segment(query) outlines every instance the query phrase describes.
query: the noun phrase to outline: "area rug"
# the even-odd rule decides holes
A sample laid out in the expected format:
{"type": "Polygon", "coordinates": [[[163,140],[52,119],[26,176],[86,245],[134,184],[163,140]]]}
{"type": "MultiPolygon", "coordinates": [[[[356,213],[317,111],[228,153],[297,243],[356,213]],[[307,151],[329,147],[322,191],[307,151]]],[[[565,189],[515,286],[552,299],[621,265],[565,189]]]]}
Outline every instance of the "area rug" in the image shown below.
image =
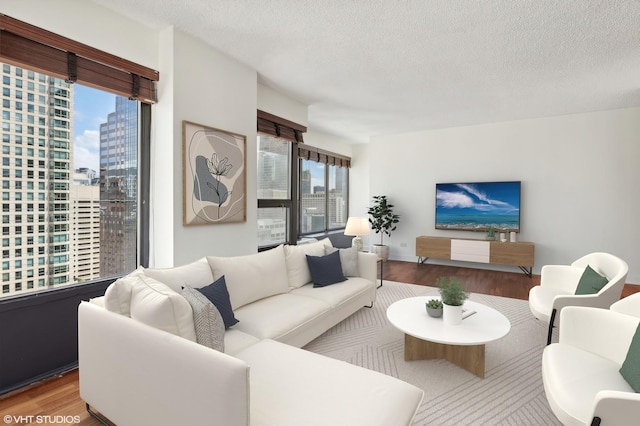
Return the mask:
{"type": "Polygon", "coordinates": [[[546,343],[547,327],[533,318],[526,301],[472,293],[470,300],[485,304],[503,313],[511,323],[511,331],[503,339],[486,344],[485,378],[481,379],[469,372],[445,360],[425,360],[405,362],[403,358],[403,333],[394,328],[386,319],[386,309],[391,303],[404,298],[427,295],[439,295],[436,288],[386,281],[378,290],[376,303],[372,309],[362,309],[307,345],[305,349],[398,378],[423,389],[425,397],[415,419],[415,425],[561,425],[550,410],[545,396],[541,376],[541,355],[546,343]]]}

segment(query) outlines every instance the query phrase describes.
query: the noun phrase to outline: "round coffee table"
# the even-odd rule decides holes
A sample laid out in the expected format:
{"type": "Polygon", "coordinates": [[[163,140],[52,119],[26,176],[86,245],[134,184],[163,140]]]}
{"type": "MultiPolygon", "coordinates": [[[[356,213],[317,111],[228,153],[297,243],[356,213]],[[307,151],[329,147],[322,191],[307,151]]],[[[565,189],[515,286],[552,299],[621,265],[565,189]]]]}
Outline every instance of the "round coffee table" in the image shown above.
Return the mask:
{"type": "Polygon", "coordinates": [[[432,318],[426,313],[425,303],[429,300],[438,298],[431,296],[423,296],[399,300],[387,308],[387,316],[392,325],[405,333],[404,354],[405,361],[443,358],[483,378],[485,373],[485,343],[496,340],[506,335],[510,330],[511,326],[509,320],[502,314],[496,310],[480,303],[467,300],[464,304],[464,309],[476,312],[466,318],[458,325],[446,325],[441,318],[432,318]]]}

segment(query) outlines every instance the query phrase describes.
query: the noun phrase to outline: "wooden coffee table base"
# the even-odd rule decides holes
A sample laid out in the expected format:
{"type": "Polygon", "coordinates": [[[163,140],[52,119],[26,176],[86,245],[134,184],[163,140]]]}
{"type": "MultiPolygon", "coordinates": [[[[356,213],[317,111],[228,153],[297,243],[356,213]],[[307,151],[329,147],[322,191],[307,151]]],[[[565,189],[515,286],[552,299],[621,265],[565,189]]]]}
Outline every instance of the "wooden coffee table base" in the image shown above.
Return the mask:
{"type": "Polygon", "coordinates": [[[485,345],[452,345],[436,343],[416,338],[405,333],[404,354],[405,361],[433,359],[445,359],[465,369],[481,378],[484,378],[485,372],[485,345]]]}

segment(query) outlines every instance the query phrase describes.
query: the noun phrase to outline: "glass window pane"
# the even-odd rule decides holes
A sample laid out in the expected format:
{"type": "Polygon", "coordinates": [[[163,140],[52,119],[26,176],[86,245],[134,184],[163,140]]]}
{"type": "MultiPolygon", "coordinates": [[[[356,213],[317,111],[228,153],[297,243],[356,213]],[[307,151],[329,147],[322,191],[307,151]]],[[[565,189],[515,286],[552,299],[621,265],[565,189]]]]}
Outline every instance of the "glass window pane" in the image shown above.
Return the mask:
{"type": "Polygon", "coordinates": [[[330,229],[340,228],[346,226],[348,205],[347,190],[348,183],[347,180],[347,176],[348,169],[331,165],[332,166],[328,166],[329,204],[328,202],[329,213],[328,217],[329,221],[328,225],[330,229]]]}
{"type": "Polygon", "coordinates": [[[289,219],[289,208],[258,208],[257,217],[258,215],[258,243],[259,247],[269,246],[284,243],[288,241],[288,228],[287,224],[289,219]]]}
{"type": "Polygon", "coordinates": [[[291,142],[273,137],[262,135],[258,135],[258,169],[257,173],[258,179],[258,199],[291,199],[290,182],[290,164],[291,142]]]}
{"type": "Polygon", "coordinates": [[[300,171],[300,233],[304,234],[316,232],[321,232],[325,230],[325,217],[326,201],[325,178],[325,164],[308,160],[302,160],[300,171]]]}
{"type": "MultiPolygon", "coordinates": [[[[20,212],[29,212],[26,223],[34,223],[33,211],[38,211],[38,225],[14,226],[2,241],[9,262],[3,265],[2,272],[9,280],[8,296],[128,273],[136,268],[138,263],[138,127],[139,103],[102,91],[30,71],[40,81],[38,102],[44,106],[36,108],[28,104],[27,126],[23,126],[23,103],[14,101],[21,95],[16,89],[22,69],[5,63],[2,70],[9,78],[7,86],[10,90],[3,92],[3,141],[10,150],[3,149],[3,163],[8,159],[8,165],[3,168],[3,223],[18,224],[24,222],[20,212]],[[24,135],[27,147],[23,150],[21,131],[30,135],[38,134],[37,145],[33,137],[24,135]],[[31,279],[35,276],[39,277],[37,287],[31,279]]],[[[36,99],[31,92],[24,97],[31,103],[36,99]]],[[[28,84],[29,90],[33,90],[36,85],[28,84]]]]}

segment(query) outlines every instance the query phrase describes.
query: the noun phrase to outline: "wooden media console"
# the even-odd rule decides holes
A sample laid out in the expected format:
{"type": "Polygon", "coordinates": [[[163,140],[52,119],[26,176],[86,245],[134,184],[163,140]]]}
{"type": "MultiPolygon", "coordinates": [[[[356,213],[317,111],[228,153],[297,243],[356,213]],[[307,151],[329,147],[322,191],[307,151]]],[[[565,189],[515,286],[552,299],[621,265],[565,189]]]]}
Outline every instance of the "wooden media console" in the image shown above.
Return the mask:
{"type": "Polygon", "coordinates": [[[424,263],[429,258],[449,260],[464,261],[493,264],[518,266],[525,274],[531,277],[534,260],[535,244],[530,242],[506,242],[442,237],[420,236],[416,238],[416,254],[420,263],[424,263]]]}

